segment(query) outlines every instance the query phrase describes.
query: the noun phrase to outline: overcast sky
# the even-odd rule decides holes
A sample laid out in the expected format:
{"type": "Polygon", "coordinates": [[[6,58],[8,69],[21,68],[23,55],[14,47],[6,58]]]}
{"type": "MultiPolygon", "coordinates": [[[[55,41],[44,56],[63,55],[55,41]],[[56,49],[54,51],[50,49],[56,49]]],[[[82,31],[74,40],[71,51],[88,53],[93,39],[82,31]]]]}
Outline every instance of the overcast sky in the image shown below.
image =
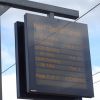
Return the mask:
{"type": "MultiPolygon", "coordinates": [[[[2,70],[4,70],[11,65],[15,63],[15,45],[14,28],[14,23],[17,21],[23,21],[24,19],[24,14],[28,11],[23,11],[18,9],[10,8],[5,14],[1,16],[1,21],[2,29],[1,27],[2,35],[2,40],[1,38],[2,44],[2,70]]],[[[88,24],[89,39],[90,43],[91,61],[92,65],[92,69],[93,73],[100,71],[100,6],[99,6],[96,8],[84,17],[78,21],[80,22],[88,24]]],[[[67,8],[78,10],[79,10],[80,14],[80,16],[86,12],[94,6],[100,2],[100,0],[33,0],[35,1],[48,4],[54,5],[62,7],[67,8]]],[[[3,100],[17,100],[16,93],[16,86],[15,65],[14,67],[5,73],[3,75],[3,100]]],[[[98,83],[94,85],[95,95],[96,96],[92,99],[91,100],[100,100],[99,92],[100,90],[100,83],[98,83]]],[[[100,80],[100,76],[99,74],[93,77],[94,81],[95,82],[99,80],[100,80]]],[[[85,100],[89,100],[91,99],[83,99],[85,100]]],[[[27,12],[30,13],[32,12],[27,12]]]]}

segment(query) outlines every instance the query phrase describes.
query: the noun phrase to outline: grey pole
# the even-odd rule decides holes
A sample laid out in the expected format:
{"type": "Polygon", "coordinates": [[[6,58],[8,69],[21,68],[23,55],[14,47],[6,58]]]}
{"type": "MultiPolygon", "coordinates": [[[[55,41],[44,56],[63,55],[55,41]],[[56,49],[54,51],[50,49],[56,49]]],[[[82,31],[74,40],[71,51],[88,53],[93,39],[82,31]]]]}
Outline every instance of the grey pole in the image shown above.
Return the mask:
{"type": "Polygon", "coordinates": [[[1,16],[0,18],[0,100],[2,100],[2,77],[1,64],[1,16]]]}

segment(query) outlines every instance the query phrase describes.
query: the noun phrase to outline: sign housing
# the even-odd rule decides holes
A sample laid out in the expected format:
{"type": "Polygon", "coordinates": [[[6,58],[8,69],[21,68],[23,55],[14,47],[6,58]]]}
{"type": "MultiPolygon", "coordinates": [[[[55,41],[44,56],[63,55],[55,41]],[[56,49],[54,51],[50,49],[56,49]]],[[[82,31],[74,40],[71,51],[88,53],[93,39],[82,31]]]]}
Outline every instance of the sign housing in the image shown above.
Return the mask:
{"type": "MultiPolygon", "coordinates": [[[[63,20],[57,19],[52,19],[48,17],[39,16],[35,15],[27,14],[25,16],[24,31],[23,36],[25,37],[22,43],[25,43],[21,49],[22,49],[24,57],[20,59],[25,58],[24,60],[24,64],[26,68],[24,73],[25,79],[25,88],[28,94],[39,94],[56,96],[67,97],[69,96],[74,97],[92,97],[93,95],[92,76],[91,69],[91,65],[89,48],[88,33],[86,24],[79,23],[75,23],[63,20]],[[68,22],[69,23],[71,24],[67,26],[68,22]]],[[[17,53],[17,61],[19,61],[18,57],[20,53],[17,53]]],[[[18,44],[18,38],[17,40],[16,38],[17,42],[18,44]]]]}

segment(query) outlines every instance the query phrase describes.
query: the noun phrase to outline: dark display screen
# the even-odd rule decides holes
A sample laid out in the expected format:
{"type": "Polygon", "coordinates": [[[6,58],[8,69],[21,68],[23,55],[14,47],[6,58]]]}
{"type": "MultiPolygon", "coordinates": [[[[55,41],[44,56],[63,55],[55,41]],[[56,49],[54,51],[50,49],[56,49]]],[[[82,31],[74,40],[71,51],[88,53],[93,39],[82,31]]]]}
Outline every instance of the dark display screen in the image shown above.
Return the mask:
{"type": "Polygon", "coordinates": [[[93,95],[92,79],[91,68],[90,56],[89,47],[88,36],[87,25],[79,23],[75,23],[58,19],[52,19],[48,17],[39,16],[27,14],[25,16],[25,44],[26,64],[26,69],[27,87],[27,91],[30,92],[46,93],[60,95],[70,95],[77,96],[92,97],[93,95]]]}

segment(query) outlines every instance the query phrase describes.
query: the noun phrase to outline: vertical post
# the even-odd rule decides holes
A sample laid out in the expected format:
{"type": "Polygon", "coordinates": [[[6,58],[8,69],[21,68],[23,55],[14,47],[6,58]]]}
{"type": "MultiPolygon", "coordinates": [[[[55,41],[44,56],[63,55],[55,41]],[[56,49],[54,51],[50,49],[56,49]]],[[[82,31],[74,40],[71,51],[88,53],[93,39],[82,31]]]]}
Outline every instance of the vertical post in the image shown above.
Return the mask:
{"type": "Polygon", "coordinates": [[[0,18],[0,100],[2,100],[2,77],[1,64],[1,16],[0,18]]]}
{"type": "Polygon", "coordinates": [[[47,14],[48,17],[53,18],[54,18],[54,13],[50,12],[51,13],[47,14]]]}

